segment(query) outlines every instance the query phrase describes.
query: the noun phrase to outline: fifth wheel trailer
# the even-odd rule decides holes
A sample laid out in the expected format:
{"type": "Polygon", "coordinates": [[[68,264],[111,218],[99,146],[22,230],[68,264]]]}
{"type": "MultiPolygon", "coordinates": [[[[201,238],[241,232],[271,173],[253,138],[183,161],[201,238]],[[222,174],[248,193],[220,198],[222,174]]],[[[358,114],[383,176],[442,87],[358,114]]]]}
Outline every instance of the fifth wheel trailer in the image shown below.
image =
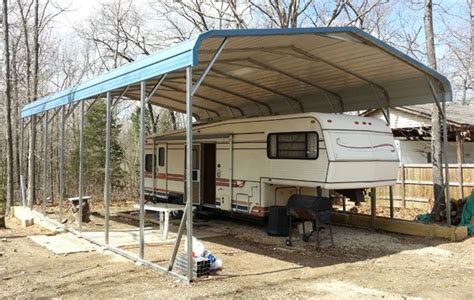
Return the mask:
{"type": "MultiPolygon", "coordinates": [[[[290,195],[295,193],[313,195],[319,193],[327,195],[332,190],[351,197],[361,197],[363,189],[396,184],[399,160],[392,133],[390,127],[380,119],[338,114],[316,113],[303,113],[289,115],[237,119],[193,126],[193,204],[228,211],[232,211],[262,217],[268,215],[268,207],[275,205],[285,205],[290,195]]],[[[145,191],[148,198],[177,203],[183,202],[185,170],[185,131],[178,131],[160,135],[152,135],[147,138],[145,148],[145,191]]]]}

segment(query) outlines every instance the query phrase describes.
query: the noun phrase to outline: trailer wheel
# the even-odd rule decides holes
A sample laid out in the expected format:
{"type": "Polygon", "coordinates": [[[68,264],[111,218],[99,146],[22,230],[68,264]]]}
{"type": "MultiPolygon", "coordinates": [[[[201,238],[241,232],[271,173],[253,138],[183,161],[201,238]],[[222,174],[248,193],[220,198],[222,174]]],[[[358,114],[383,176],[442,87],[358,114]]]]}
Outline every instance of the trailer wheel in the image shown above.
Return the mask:
{"type": "Polygon", "coordinates": [[[293,246],[293,244],[291,240],[287,239],[285,242],[286,246],[291,247],[293,246]]]}

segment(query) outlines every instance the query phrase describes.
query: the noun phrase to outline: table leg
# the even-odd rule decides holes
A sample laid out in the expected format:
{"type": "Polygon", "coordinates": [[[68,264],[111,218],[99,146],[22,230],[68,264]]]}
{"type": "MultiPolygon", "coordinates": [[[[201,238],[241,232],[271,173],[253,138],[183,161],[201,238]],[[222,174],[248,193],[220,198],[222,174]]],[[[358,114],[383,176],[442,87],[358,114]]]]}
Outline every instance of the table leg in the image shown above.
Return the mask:
{"type": "Polygon", "coordinates": [[[164,214],[165,215],[164,218],[165,218],[164,222],[163,235],[163,239],[166,240],[167,240],[168,236],[169,220],[169,211],[165,211],[164,214]]]}
{"type": "Polygon", "coordinates": [[[164,231],[164,212],[160,211],[157,213],[159,213],[160,225],[160,230],[162,233],[163,235],[164,231]]]}

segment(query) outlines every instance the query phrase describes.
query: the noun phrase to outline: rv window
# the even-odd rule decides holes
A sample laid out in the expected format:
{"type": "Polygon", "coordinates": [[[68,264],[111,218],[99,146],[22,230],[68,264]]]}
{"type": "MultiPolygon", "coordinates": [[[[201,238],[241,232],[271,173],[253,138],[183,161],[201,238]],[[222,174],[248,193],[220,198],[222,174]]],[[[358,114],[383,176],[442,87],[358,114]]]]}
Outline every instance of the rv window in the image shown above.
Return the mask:
{"type": "Polygon", "coordinates": [[[153,155],[151,154],[146,154],[145,159],[145,171],[148,172],[152,172],[153,170],[153,155]]]}
{"type": "Polygon", "coordinates": [[[158,165],[161,166],[165,166],[165,149],[163,147],[159,147],[158,152],[158,165]]]}
{"type": "Polygon", "coordinates": [[[267,144],[267,157],[274,159],[317,159],[319,150],[318,135],[316,132],[295,132],[291,133],[273,133],[268,135],[267,144]]]}

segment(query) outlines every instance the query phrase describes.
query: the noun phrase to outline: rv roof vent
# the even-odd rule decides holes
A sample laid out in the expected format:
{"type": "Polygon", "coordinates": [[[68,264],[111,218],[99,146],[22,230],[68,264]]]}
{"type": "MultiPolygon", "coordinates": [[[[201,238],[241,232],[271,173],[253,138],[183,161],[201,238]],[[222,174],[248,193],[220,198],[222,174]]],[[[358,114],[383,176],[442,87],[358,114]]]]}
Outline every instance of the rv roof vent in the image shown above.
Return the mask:
{"type": "Polygon", "coordinates": [[[328,123],[332,123],[332,120],[330,119],[327,120],[328,123]]]}
{"type": "Polygon", "coordinates": [[[354,124],[358,125],[360,123],[357,121],[355,121],[354,124]]]}

